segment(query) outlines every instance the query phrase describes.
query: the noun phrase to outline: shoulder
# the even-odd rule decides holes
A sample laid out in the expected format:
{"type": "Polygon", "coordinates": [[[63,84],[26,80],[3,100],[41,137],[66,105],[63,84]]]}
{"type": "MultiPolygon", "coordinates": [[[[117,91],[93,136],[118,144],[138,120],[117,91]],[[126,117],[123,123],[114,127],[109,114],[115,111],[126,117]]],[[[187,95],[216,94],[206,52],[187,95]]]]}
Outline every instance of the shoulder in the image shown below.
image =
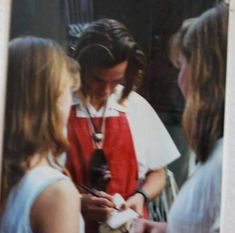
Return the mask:
{"type": "Polygon", "coordinates": [[[202,181],[213,184],[216,188],[221,182],[222,169],[222,165],[223,145],[223,138],[220,139],[218,139],[215,143],[209,157],[205,163],[201,165],[201,177],[202,181]]]}
{"type": "Polygon", "coordinates": [[[75,187],[73,183],[70,181],[65,179],[61,179],[48,186],[38,197],[35,202],[33,206],[33,208],[36,206],[40,208],[36,210],[43,209],[49,209],[53,207],[53,209],[62,208],[65,203],[67,204],[78,203],[79,203],[79,200],[80,196],[78,191],[75,187]]]}
{"type": "Polygon", "coordinates": [[[67,224],[71,223],[73,225],[77,225],[79,220],[80,206],[80,197],[79,193],[71,181],[66,179],[61,179],[48,186],[38,197],[34,203],[31,210],[31,214],[30,218],[33,229],[43,229],[42,232],[53,232],[58,231],[56,229],[60,228],[60,232],[65,232],[70,230],[71,226],[65,225],[63,221],[67,221],[67,224]],[[56,224],[52,224],[52,220],[54,223],[56,224]],[[66,231],[63,231],[64,228],[66,231]],[[76,219],[76,221],[72,220],[76,219]]]}
{"type": "MultiPolygon", "coordinates": [[[[157,128],[162,128],[163,126],[161,121],[157,113],[146,99],[135,91],[131,91],[129,95],[123,104],[126,109],[127,116],[129,121],[135,125],[135,121],[137,124],[137,128],[141,127],[140,123],[139,125],[140,120],[142,123],[143,128],[145,124],[150,125],[156,125],[157,128]]],[[[116,100],[119,100],[124,86],[118,85],[115,92],[115,96],[116,100]]],[[[155,131],[155,126],[154,129],[155,131]]]]}
{"type": "MultiPolygon", "coordinates": [[[[124,103],[127,104],[131,102],[132,104],[132,102],[141,103],[146,103],[150,104],[146,101],[146,99],[136,92],[137,91],[132,90],[126,99],[124,103]]],[[[125,87],[121,85],[117,85],[115,89],[115,92],[114,92],[112,97],[118,101],[121,98],[122,92],[124,88],[125,87]]]]}
{"type": "Polygon", "coordinates": [[[133,104],[137,104],[143,107],[150,108],[152,108],[149,102],[142,96],[135,91],[132,91],[129,95],[127,99],[127,103],[133,104]]]}
{"type": "Polygon", "coordinates": [[[220,165],[221,167],[222,161],[223,147],[224,143],[224,139],[222,138],[221,138],[217,140],[215,144],[211,153],[211,156],[210,156],[212,160],[215,160],[219,167],[220,165]]]}
{"type": "Polygon", "coordinates": [[[47,187],[41,194],[38,198],[43,198],[46,200],[53,199],[47,204],[53,203],[53,201],[57,201],[70,198],[72,197],[75,200],[79,198],[79,194],[73,183],[69,180],[65,179],[60,179],[47,187]],[[57,198],[54,198],[55,197],[57,198]]]}
{"type": "Polygon", "coordinates": [[[181,215],[186,218],[187,216],[193,219],[203,216],[210,219],[210,213],[215,213],[215,215],[219,213],[220,205],[221,192],[222,160],[222,156],[223,140],[219,139],[216,143],[210,156],[208,160],[204,163],[198,166],[194,173],[186,182],[181,189],[170,211],[176,215],[180,212],[181,215]]]}
{"type": "MultiPolygon", "coordinates": [[[[127,109],[127,112],[131,114],[142,115],[142,114],[147,115],[157,115],[155,111],[147,100],[142,96],[135,91],[131,91],[127,98],[125,100],[123,104],[127,109]]],[[[122,85],[118,85],[116,88],[113,99],[114,98],[118,103],[118,101],[121,97],[122,91],[124,87],[122,85]]]]}

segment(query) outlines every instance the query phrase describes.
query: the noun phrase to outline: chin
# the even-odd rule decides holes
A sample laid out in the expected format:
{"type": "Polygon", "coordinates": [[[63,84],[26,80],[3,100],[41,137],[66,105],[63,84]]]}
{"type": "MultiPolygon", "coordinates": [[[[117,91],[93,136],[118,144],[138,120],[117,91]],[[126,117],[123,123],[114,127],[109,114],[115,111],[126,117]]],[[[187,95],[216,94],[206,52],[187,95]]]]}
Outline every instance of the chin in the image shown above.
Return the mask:
{"type": "Polygon", "coordinates": [[[106,95],[108,96],[97,96],[96,99],[100,101],[106,101],[109,97],[111,95],[106,95]]]}

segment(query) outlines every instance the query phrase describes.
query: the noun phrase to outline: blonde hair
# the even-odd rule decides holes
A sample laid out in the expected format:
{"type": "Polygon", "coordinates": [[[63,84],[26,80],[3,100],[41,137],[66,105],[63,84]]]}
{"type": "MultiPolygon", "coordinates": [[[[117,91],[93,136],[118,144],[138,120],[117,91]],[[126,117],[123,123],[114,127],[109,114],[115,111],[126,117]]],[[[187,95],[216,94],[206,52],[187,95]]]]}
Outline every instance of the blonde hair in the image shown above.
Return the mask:
{"type": "Polygon", "coordinates": [[[64,134],[64,124],[62,120],[61,112],[56,103],[63,92],[64,84],[71,81],[74,88],[79,87],[79,79],[78,64],[67,57],[65,53],[59,45],[52,40],[34,37],[16,38],[10,42],[8,67],[7,96],[5,116],[4,139],[3,168],[3,202],[6,198],[9,191],[12,187],[22,176],[29,167],[29,161],[32,155],[36,153],[47,154],[50,150],[56,163],[58,156],[68,148],[68,142],[64,134]],[[65,69],[69,75],[62,75],[65,69]]]}

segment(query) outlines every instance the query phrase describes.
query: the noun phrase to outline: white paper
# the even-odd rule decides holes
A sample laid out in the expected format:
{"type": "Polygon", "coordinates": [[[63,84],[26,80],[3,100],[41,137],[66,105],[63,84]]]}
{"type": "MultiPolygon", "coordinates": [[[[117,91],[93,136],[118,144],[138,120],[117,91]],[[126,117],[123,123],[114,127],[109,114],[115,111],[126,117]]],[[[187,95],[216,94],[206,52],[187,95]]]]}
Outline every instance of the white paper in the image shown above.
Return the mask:
{"type": "MultiPolygon", "coordinates": [[[[107,221],[107,225],[113,229],[119,228],[120,227],[127,222],[134,219],[138,218],[139,215],[133,210],[129,208],[128,209],[121,211],[119,211],[115,210],[111,216],[107,221]]],[[[125,202],[125,201],[121,195],[119,194],[114,194],[113,197],[114,202],[117,208],[120,208],[125,202]]]]}

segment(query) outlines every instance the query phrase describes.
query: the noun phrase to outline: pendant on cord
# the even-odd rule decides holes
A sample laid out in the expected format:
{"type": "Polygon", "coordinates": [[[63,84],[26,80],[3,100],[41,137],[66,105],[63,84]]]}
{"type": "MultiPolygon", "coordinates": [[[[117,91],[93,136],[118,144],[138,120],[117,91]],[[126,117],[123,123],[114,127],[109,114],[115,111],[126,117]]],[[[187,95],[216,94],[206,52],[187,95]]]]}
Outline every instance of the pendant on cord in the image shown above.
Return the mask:
{"type": "Polygon", "coordinates": [[[89,172],[90,182],[91,186],[96,189],[101,191],[105,191],[106,193],[106,188],[108,184],[112,177],[110,168],[109,167],[108,163],[105,156],[104,151],[103,149],[94,149],[94,150],[91,156],[90,167],[90,174],[89,172]]]}
{"type": "Polygon", "coordinates": [[[97,143],[101,142],[104,138],[104,134],[99,132],[100,133],[93,133],[93,140],[97,143]]]}

